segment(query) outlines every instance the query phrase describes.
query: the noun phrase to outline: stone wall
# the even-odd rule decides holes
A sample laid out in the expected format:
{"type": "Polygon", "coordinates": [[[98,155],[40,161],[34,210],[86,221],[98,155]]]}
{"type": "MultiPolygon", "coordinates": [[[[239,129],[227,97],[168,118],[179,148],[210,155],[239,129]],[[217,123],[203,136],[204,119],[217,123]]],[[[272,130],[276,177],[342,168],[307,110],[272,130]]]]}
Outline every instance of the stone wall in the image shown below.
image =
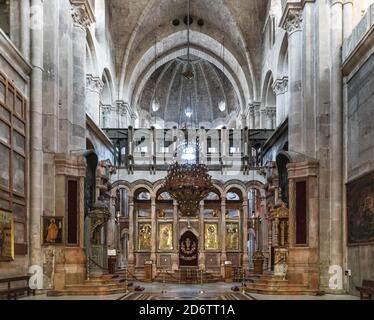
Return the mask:
{"type": "MultiPolygon", "coordinates": [[[[374,88],[374,54],[372,54],[352,76],[347,83],[347,182],[349,183],[359,177],[364,176],[374,171],[374,118],[373,114],[374,88]]],[[[347,252],[347,261],[348,269],[352,270],[349,292],[357,294],[355,287],[361,285],[363,279],[374,279],[374,268],[373,264],[374,258],[374,243],[369,245],[349,246],[347,252]]]]}

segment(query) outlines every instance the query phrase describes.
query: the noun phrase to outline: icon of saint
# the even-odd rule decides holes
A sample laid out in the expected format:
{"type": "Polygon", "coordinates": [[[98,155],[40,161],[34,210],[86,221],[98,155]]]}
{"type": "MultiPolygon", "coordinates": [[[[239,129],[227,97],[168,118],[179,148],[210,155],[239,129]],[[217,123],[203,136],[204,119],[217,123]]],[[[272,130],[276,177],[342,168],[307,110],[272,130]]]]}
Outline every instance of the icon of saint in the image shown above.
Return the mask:
{"type": "Polygon", "coordinates": [[[55,243],[59,233],[58,225],[57,227],[55,219],[52,218],[48,227],[47,235],[46,240],[47,243],[55,243]]]}

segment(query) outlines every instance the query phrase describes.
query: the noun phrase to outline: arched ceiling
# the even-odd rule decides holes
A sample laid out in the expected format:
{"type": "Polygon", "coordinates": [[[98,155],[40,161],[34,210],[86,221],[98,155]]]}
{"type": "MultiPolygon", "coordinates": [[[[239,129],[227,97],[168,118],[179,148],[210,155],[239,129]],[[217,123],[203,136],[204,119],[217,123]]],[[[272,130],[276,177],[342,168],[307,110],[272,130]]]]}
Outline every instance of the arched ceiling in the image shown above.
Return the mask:
{"type": "MultiPolygon", "coordinates": [[[[259,93],[258,82],[260,78],[262,38],[262,33],[268,0],[191,0],[191,15],[194,19],[191,29],[197,34],[203,34],[202,38],[197,36],[191,42],[198,52],[204,52],[208,57],[210,62],[217,61],[217,67],[220,59],[228,63],[227,72],[232,74],[232,83],[237,85],[242,93],[242,104],[257,99],[259,93]],[[196,24],[197,19],[203,19],[205,24],[201,27],[196,24]],[[228,56],[232,56],[233,62],[226,61],[228,56]],[[243,77],[235,80],[235,73],[237,78],[243,77]]],[[[154,59],[144,59],[157,42],[157,54],[165,56],[186,47],[188,41],[180,36],[186,29],[183,19],[187,12],[187,0],[109,0],[108,4],[110,8],[112,36],[115,50],[117,72],[120,79],[119,88],[120,98],[131,100],[136,92],[136,83],[151,65],[154,59]],[[176,27],[172,24],[173,19],[178,19],[182,22],[176,27]],[[172,40],[168,42],[164,39],[173,39],[173,35],[178,35],[179,41],[172,40]]],[[[159,61],[160,66],[166,62],[159,61]]]]}
{"type": "Polygon", "coordinates": [[[191,125],[196,128],[203,126],[207,128],[215,128],[220,125],[228,123],[232,114],[236,112],[239,107],[239,101],[234,88],[229,80],[221,70],[208,61],[191,55],[192,63],[187,63],[185,59],[176,58],[163,65],[153,72],[152,76],[147,80],[138,102],[138,107],[148,114],[149,121],[156,123],[158,119],[163,119],[165,127],[181,124],[191,125]],[[193,71],[194,77],[190,80],[185,78],[182,74],[189,69],[193,71]]]}

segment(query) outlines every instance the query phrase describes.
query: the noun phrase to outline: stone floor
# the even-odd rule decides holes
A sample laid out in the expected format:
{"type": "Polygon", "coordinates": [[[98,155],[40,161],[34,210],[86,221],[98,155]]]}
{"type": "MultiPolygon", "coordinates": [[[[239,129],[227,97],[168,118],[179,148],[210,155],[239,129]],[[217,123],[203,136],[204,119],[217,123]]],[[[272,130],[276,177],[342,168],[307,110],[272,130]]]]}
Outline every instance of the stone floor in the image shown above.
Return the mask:
{"type": "Polygon", "coordinates": [[[133,293],[126,295],[125,293],[121,293],[108,296],[88,296],[90,297],[80,296],[48,297],[45,295],[38,295],[34,297],[30,297],[22,298],[22,300],[359,300],[359,298],[351,295],[335,295],[313,296],[288,296],[264,295],[252,293],[243,295],[241,292],[233,292],[231,288],[233,284],[218,283],[212,284],[205,284],[204,286],[196,285],[187,285],[165,284],[156,283],[148,284],[140,283],[140,285],[145,288],[144,292],[138,293],[133,293]],[[202,289],[204,293],[200,293],[202,289]]]}

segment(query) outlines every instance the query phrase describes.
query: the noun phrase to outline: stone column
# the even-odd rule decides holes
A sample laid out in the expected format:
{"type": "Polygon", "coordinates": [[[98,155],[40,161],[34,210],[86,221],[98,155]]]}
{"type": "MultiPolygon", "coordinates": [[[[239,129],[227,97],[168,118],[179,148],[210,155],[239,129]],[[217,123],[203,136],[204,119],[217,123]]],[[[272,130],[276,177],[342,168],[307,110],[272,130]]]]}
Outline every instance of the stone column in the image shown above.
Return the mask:
{"type": "Polygon", "coordinates": [[[242,216],[243,214],[242,225],[242,250],[243,254],[242,263],[242,267],[246,270],[248,270],[249,266],[249,261],[247,244],[248,232],[248,199],[244,199],[243,204],[243,211],[242,216]]]}
{"type": "MultiPolygon", "coordinates": [[[[205,238],[204,237],[204,201],[201,201],[200,203],[199,220],[200,238],[201,239],[205,238]]],[[[201,270],[205,270],[205,258],[204,241],[199,241],[199,265],[199,269],[201,270]]]]}
{"type": "Polygon", "coordinates": [[[266,110],[266,129],[271,130],[271,129],[275,129],[274,122],[275,124],[274,117],[275,119],[276,109],[272,107],[271,107],[267,107],[266,110]]]}
{"type": "Polygon", "coordinates": [[[131,272],[135,271],[134,270],[135,265],[134,244],[135,240],[134,215],[135,214],[134,209],[134,198],[130,195],[128,199],[129,203],[129,229],[128,250],[128,267],[131,272]]]}
{"type": "Polygon", "coordinates": [[[285,119],[287,115],[286,112],[286,92],[288,88],[288,77],[284,77],[283,79],[278,79],[274,82],[273,87],[274,94],[276,95],[276,126],[278,127],[285,119]]]}
{"type": "Polygon", "coordinates": [[[30,102],[30,230],[30,266],[36,265],[42,267],[43,263],[42,258],[40,231],[40,223],[43,212],[43,145],[42,141],[43,133],[43,120],[42,116],[43,110],[43,98],[42,94],[43,90],[43,37],[44,33],[43,31],[44,9],[42,0],[32,0],[31,5],[39,10],[39,17],[41,25],[40,29],[35,27],[31,31],[31,63],[32,67],[31,79],[30,102]]]}
{"type": "Polygon", "coordinates": [[[175,200],[173,200],[173,245],[172,264],[172,269],[173,271],[178,270],[179,266],[178,254],[179,250],[179,229],[178,224],[179,226],[178,211],[178,202],[175,200]]]}
{"type": "Polygon", "coordinates": [[[260,112],[260,127],[258,128],[262,129],[266,129],[266,109],[264,108],[265,109],[261,109],[260,112]]]}
{"type": "Polygon", "coordinates": [[[20,1],[20,50],[22,54],[27,61],[29,61],[30,57],[30,1],[20,1]]]}
{"type": "Polygon", "coordinates": [[[241,127],[243,130],[246,126],[246,120],[247,118],[245,114],[242,114],[241,117],[241,127]]]}
{"type": "Polygon", "coordinates": [[[249,107],[249,129],[255,129],[255,108],[253,104],[252,103],[249,107]]]}
{"type": "Polygon", "coordinates": [[[343,267],[343,263],[342,212],[343,186],[343,121],[342,90],[343,83],[341,69],[342,60],[341,55],[341,48],[343,41],[343,6],[341,1],[333,1],[331,5],[330,18],[331,22],[330,35],[331,42],[330,47],[331,52],[330,57],[330,64],[331,68],[330,77],[330,98],[331,96],[330,106],[330,195],[331,245],[331,256],[330,265],[337,265],[343,267]]]}
{"type": "Polygon", "coordinates": [[[302,55],[303,42],[302,31],[302,20],[303,20],[301,8],[294,8],[290,9],[283,23],[283,27],[288,33],[288,39],[289,67],[289,118],[289,145],[291,150],[303,153],[304,149],[302,135],[302,60],[303,62],[302,55]]]}
{"type": "Polygon", "coordinates": [[[157,274],[156,273],[157,267],[157,257],[156,253],[157,249],[157,225],[156,204],[156,197],[152,195],[151,200],[151,252],[150,259],[153,263],[153,275],[157,274]]]}
{"type": "Polygon", "coordinates": [[[344,0],[343,12],[344,22],[343,20],[344,39],[346,39],[352,34],[353,28],[353,0],[344,0]]]}
{"type": "Polygon", "coordinates": [[[256,104],[255,106],[254,104],[255,120],[255,129],[260,129],[261,127],[261,119],[260,106],[261,108],[260,104],[256,104]]]}
{"type": "Polygon", "coordinates": [[[221,240],[220,238],[221,246],[221,273],[224,278],[225,272],[225,261],[227,260],[226,249],[226,194],[222,194],[221,205],[221,229],[220,227],[221,233],[221,240]]]}
{"type": "Polygon", "coordinates": [[[96,77],[89,73],[86,77],[86,91],[87,97],[86,110],[93,120],[99,127],[100,125],[100,117],[101,119],[100,110],[100,96],[103,89],[104,85],[100,77],[96,77]]]}
{"type": "Polygon", "coordinates": [[[94,20],[89,3],[87,0],[83,2],[80,0],[70,0],[72,7],[71,11],[73,20],[72,36],[73,52],[73,86],[74,86],[72,102],[72,116],[71,121],[72,125],[71,132],[71,149],[76,150],[85,149],[86,141],[85,137],[86,121],[86,109],[85,111],[86,101],[86,29],[94,20]]]}

